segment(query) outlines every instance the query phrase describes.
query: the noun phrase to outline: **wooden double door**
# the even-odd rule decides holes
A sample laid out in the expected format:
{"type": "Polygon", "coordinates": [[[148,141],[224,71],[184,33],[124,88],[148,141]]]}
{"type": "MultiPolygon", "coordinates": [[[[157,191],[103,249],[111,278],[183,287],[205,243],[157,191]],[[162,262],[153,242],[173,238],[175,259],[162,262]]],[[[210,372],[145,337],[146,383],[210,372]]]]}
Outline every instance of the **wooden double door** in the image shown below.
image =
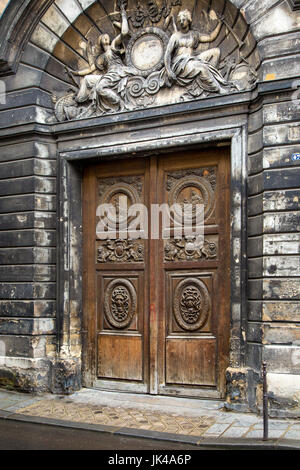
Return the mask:
{"type": "Polygon", "coordinates": [[[224,147],[200,151],[191,151],[156,157],[145,157],[98,164],[85,169],[83,189],[84,269],[84,293],[85,369],[91,385],[100,389],[183,396],[206,397],[220,397],[224,394],[225,370],[228,365],[230,312],[230,244],[229,240],[230,212],[230,170],[228,149],[224,147]],[[189,203],[191,220],[197,203],[203,208],[204,236],[200,237],[196,229],[180,237],[174,230],[176,223],[176,211],[171,213],[169,231],[165,230],[166,225],[159,211],[164,207],[183,207],[189,203]],[[125,236],[126,228],[123,224],[121,236],[118,230],[122,221],[135,230],[125,236]],[[116,209],[111,212],[100,212],[105,203],[116,209]],[[110,224],[110,216],[116,224],[110,224]],[[135,210],[141,206],[140,213],[135,210]]]}

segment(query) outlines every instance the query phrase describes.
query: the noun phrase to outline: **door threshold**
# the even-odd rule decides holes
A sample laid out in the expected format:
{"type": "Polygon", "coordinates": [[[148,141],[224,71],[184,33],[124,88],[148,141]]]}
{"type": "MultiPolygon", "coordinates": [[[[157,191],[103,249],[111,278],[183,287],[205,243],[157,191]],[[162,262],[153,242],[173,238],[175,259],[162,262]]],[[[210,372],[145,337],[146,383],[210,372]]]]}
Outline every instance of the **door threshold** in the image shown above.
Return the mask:
{"type": "Polygon", "coordinates": [[[224,400],[220,399],[202,398],[193,398],[163,395],[155,395],[140,393],[136,393],[121,391],[110,391],[97,388],[92,388],[86,387],[76,394],[78,398],[82,401],[104,406],[121,407],[133,409],[137,408],[155,410],[164,412],[177,413],[180,408],[180,414],[197,415],[201,416],[204,413],[217,411],[223,407],[224,400]]]}

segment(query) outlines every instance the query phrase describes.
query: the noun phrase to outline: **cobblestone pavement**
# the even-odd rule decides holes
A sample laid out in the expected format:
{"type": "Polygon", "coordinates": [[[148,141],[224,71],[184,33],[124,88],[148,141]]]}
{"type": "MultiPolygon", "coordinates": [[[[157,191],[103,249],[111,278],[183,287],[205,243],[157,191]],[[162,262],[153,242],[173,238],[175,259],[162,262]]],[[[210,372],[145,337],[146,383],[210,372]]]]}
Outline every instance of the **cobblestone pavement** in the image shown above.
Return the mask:
{"type": "MultiPolygon", "coordinates": [[[[169,397],[155,397],[146,395],[118,394],[86,389],[69,396],[57,396],[53,395],[33,396],[0,390],[0,410],[11,416],[20,416],[24,419],[32,417],[75,423],[100,426],[102,431],[106,429],[125,430],[138,434],[142,432],[158,433],[162,436],[177,435],[178,438],[183,437],[199,438],[199,442],[204,439],[217,439],[261,440],[263,435],[263,424],[262,417],[251,413],[242,413],[223,411],[222,402],[208,400],[182,399],[177,399],[169,397]]],[[[300,448],[300,419],[269,419],[269,439],[276,443],[285,442],[291,442],[300,448]]]]}

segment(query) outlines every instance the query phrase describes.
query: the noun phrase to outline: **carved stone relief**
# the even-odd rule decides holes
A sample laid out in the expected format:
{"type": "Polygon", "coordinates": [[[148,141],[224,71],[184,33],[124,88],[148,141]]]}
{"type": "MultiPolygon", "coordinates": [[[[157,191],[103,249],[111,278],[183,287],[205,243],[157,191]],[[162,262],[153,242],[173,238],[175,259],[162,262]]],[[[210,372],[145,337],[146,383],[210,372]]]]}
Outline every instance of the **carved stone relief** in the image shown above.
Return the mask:
{"type": "Polygon", "coordinates": [[[173,304],[174,316],[179,326],[184,330],[193,331],[201,329],[207,322],[211,307],[210,295],[206,286],[199,278],[188,278],[179,282],[174,293],[173,304]]]}
{"type": "Polygon", "coordinates": [[[204,4],[195,0],[193,10],[185,9],[183,0],[139,0],[137,3],[129,0],[117,0],[116,11],[110,12],[108,18],[112,23],[115,33],[113,39],[105,31],[93,40],[89,38],[81,44],[81,51],[88,65],[85,69],[76,70],[66,67],[66,71],[72,82],[72,91],[66,95],[59,98],[55,97],[55,116],[58,121],[62,121],[100,116],[109,113],[129,111],[151,106],[167,104],[207,97],[212,94],[220,95],[234,93],[253,88],[257,80],[257,74],[250,57],[252,52],[244,52],[245,44],[227,17],[210,8],[211,3],[207,0],[207,6],[199,15],[199,6],[204,4]],[[227,36],[231,37],[234,44],[231,51],[222,46],[227,36]]]}
{"type": "Polygon", "coordinates": [[[131,282],[125,279],[113,279],[108,285],[105,293],[104,306],[105,317],[110,325],[118,329],[123,329],[127,327],[131,324],[134,315],[136,311],[137,298],[135,289],[131,282]]]}

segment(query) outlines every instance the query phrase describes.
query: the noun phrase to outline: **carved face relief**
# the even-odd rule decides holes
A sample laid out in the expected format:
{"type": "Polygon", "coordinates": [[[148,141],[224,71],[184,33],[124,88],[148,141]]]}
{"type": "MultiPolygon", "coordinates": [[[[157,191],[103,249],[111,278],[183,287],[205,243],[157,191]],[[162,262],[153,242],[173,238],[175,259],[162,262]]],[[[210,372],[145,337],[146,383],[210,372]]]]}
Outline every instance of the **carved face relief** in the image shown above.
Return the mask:
{"type": "Polygon", "coordinates": [[[137,297],[135,289],[133,285],[129,280],[123,279],[115,279],[110,282],[105,291],[104,308],[105,316],[110,325],[118,329],[123,329],[127,327],[131,324],[134,315],[136,311],[136,307],[137,297]]]}
{"type": "Polygon", "coordinates": [[[168,262],[206,260],[216,260],[218,256],[218,245],[217,238],[213,236],[212,239],[205,239],[203,240],[202,236],[198,237],[194,236],[185,236],[181,239],[170,239],[165,245],[164,254],[165,252],[165,261],[168,262]]]}
{"type": "Polygon", "coordinates": [[[211,302],[208,290],[204,282],[197,278],[188,278],[179,282],[174,291],[173,306],[174,316],[178,324],[183,330],[194,331],[201,329],[207,322],[211,308],[211,302]]]}
{"type": "Polygon", "coordinates": [[[112,315],[116,321],[121,322],[125,320],[128,315],[129,311],[128,309],[129,305],[129,294],[126,288],[122,286],[123,287],[116,287],[112,293],[111,299],[111,303],[112,315]]]}
{"type": "Polygon", "coordinates": [[[201,295],[198,289],[194,286],[190,286],[183,291],[180,304],[180,308],[182,316],[185,322],[189,324],[195,324],[198,320],[201,313],[201,308],[202,302],[201,295]]]}

